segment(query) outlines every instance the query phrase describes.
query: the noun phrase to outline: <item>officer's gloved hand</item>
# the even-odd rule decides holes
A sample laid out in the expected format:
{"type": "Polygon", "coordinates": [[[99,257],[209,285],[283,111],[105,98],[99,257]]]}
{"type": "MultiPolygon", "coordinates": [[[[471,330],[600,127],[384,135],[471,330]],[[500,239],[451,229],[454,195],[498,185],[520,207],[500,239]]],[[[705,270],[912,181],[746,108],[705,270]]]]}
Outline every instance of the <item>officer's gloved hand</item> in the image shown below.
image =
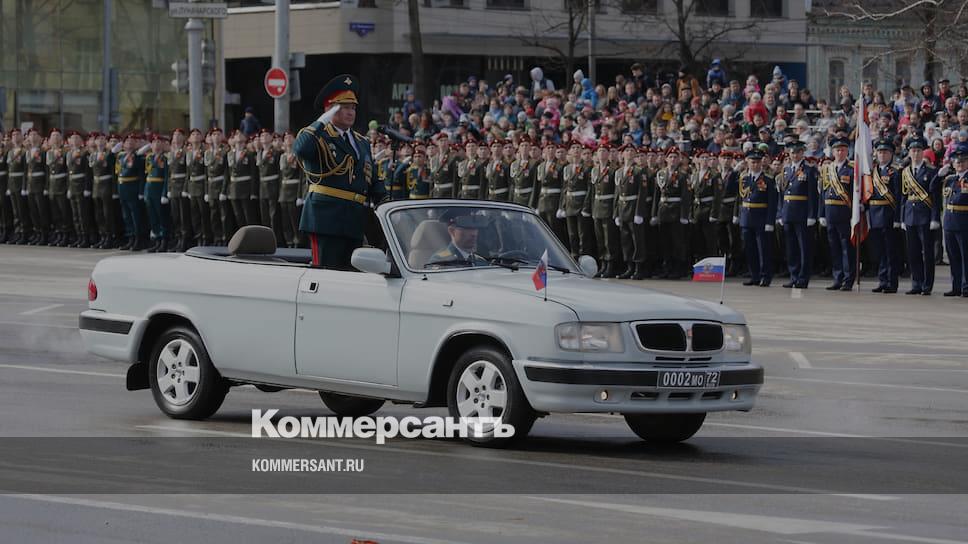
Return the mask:
{"type": "Polygon", "coordinates": [[[117,194],[113,194],[112,196],[112,200],[117,200],[119,199],[119,195],[117,194]]]}
{"type": "Polygon", "coordinates": [[[659,219],[656,217],[652,217],[650,220],[650,225],[653,226],[658,226],[659,224],[659,219]]]}
{"type": "Polygon", "coordinates": [[[819,218],[819,222],[822,227],[827,227],[827,222],[826,218],[819,218]]]}
{"type": "Polygon", "coordinates": [[[205,194],[203,197],[204,202],[208,203],[210,200],[210,198],[208,194],[205,194]]]}
{"type": "Polygon", "coordinates": [[[614,222],[617,227],[620,227],[622,222],[620,218],[616,217],[615,219],[614,217],[614,222]]]}
{"type": "Polygon", "coordinates": [[[906,223],[901,223],[900,227],[902,231],[906,231],[907,230],[907,226],[906,223]]]}
{"type": "Polygon", "coordinates": [[[763,229],[767,232],[774,232],[774,226],[770,224],[766,224],[763,229]]]}
{"type": "Polygon", "coordinates": [[[144,200],[144,196],[143,194],[139,194],[138,197],[138,199],[142,201],[144,200]]]}
{"type": "Polygon", "coordinates": [[[7,189],[5,193],[6,195],[7,196],[11,196],[11,192],[8,188],[8,191],[7,189]]]}
{"type": "Polygon", "coordinates": [[[710,216],[709,218],[709,222],[711,223],[715,223],[718,222],[718,218],[714,216],[710,216]]]}
{"type": "Polygon", "coordinates": [[[20,192],[21,196],[25,197],[28,196],[28,191],[26,190],[21,190],[20,192]]]}
{"type": "Polygon", "coordinates": [[[183,191],[180,196],[183,198],[189,198],[189,193],[183,191]]]}
{"type": "Polygon", "coordinates": [[[49,194],[48,190],[44,189],[46,190],[43,190],[43,196],[48,196],[49,194]]]}
{"type": "Polygon", "coordinates": [[[583,211],[582,210],[581,215],[583,217],[587,217],[585,218],[591,217],[591,214],[587,212],[583,211]]]}
{"type": "Polygon", "coordinates": [[[169,204],[170,201],[168,197],[164,196],[161,199],[161,204],[164,205],[165,205],[169,204]]]}
{"type": "Polygon", "coordinates": [[[304,200],[301,198],[297,198],[296,202],[296,206],[299,207],[303,206],[304,204],[304,200]]]}
{"type": "Polygon", "coordinates": [[[221,201],[227,201],[227,197],[224,193],[220,193],[218,198],[220,202],[221,201]]]}
{"type": "Polygon", "coordinates": [[[167,192],[166,196],[169,201],[172,197],[172,192],[168,191],[170,192],[167,192]]]}
{"type": "Polygon", "coordinates": [[[776,220],[776,224],[782,227],[784,224],[783,219],[781,218],[777,218],[776,220]]]}
{"type": "Polygon", "coordinates": [[[90,198],[92,195],[91,191],[85,190],[82,194],[84,198],[90,198]]]}
{"type": "Polygon", "coordinates": [[[250,200],[257,200],[258,198],[258,196],[256,195],[250,195],[250,200]]]}
{"type": "Polygon", "coordinates": [[[69,189],[66,194],[66,198],[69,199],[72,197],[72,193],[69,189]]]}
{"type": "Polygon", "coordinates": [[[950,171],[950,164],[946,164],[938,171],[938,175],[941,176],[946,176],[950,171]]]}
{"type": "Polygon", "coordinates": [[[936,221],[931,221],[929,227],[930,230],[936,230],[940,229],[941,225],[940,222],[936,221]]]}
{"type": "Polygon", "coordinates": [[[817,221],[816,219],[812,218],[808,218],[807,221],[807,225],[808,227],[812,227],[816,225],[817,221]]]}
{"type": "Polygon", "coordinates": [[[739,223],[739,217],[737,216],[733,216],[732,221],[732,223],[738,225],[739,223]]]}
{"type": "Polygon", "coordinates": [[[898,229],[902,228],[902,223],[898,222],[894,222],[892,226],[893,226],[894,229],[898,229]]]}
{"type": "Polygon", "coordinates": [[[633,219],[634,224],[639,225],[643,224],[644,222],[644,217],[643,217],[639,215],[635,215],[633,219]]]}
{"type": "Polygon", "coordinates": [[[689,220],[689,219],[684,218],[680,218],[680,224],[684,225],[688,225],[690,221],[689,220]]]}
{"type": "Polygon", "coordinates": [[[566,218],[566,214],[564,210],[560,209],[556,212],[556,218],[559,219],[564,219],[566,218]]]}

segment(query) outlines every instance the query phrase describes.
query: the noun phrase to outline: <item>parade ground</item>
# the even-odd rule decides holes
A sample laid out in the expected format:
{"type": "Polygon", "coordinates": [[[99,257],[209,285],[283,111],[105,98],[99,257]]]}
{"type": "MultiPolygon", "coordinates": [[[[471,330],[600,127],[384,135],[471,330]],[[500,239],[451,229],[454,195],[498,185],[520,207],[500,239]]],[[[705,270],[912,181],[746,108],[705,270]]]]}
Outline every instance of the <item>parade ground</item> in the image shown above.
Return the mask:
{"type": "MultiPolygon", "coordinates": [[[[77,329],[79,313],[86,308],[87,278],[98,260],[121,252],[3,245],[0,249],[0,389],[0,522],[7,542],[348,542],[352,541],[424,543],[463,542],[657,542],[836,543],[899,542],[951,544],[968,541],[968,416],[968,359],[964,336],[968,299],[941,297],[950,284],[947,266],[939,267],[934,296],[904,296],[910,280],[901,279],[900,294],[871,294],[875,281],[864,277],[860,292],[826,292],[829,280],[815,277],[807,290],[740,286],[742,278],[731,278],[725,288],[726,303],[746,315],[753,339],[753,360],[765,367],[765,383],[753,411],[710,414],[697,436],[680,445],[655,448],[640,441],[617,415],[554,415],[539,420],[527,439],[510,450],[479,449],[451,440],[393,440],[382,446],[363,439],[296,440],[279,447],[252,446],[250,410],[277,408],[282,415],[309,416],[328,414],[315,392],[295,390],[266,394],[249,386],[232,389],[220,411],[207,421],[177,421],[160,414],[149,391],[126,391],[124,366],[85,353],[77,329]],[[353,474],[255,474],[249,467],[251,458],[284,456],[366,459],[366,470],[353,474]],[[173,448],[171,456],[134,455],[147,444],[173,448]],[[216,451],[220,470],[207,470],[216,451]]],[[[718,302],[720,284],[647,280],[628,284],[718,302]]],[[[444,415],[446,410],[387,404],[377,415],[444,415]]]]}

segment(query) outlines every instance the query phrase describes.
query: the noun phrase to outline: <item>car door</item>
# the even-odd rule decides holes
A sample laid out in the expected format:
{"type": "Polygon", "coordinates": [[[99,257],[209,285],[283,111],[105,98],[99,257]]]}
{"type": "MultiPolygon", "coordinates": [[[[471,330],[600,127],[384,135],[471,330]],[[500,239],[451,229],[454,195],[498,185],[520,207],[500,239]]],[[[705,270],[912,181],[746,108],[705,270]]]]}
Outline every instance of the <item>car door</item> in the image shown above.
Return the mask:
{"type": "Polygon", "coordinates": [[[388,385],[397,385],[397,356],[400,302],[404,280],[369,273],[320,269],[308,269],[302,278],[298,290],[295,344],[297,374],[328,379],[388,385]]]}

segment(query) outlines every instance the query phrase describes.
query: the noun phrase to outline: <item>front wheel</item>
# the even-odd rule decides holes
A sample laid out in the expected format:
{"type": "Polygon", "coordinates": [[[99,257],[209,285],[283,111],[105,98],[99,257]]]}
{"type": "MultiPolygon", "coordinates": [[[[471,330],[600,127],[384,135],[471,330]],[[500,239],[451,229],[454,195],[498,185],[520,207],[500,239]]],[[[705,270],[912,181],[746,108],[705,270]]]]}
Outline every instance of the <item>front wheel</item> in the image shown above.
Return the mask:
{"type": "Polygon", "coordinates": [[[627,424],[634,433],[647,442],[658,444],[671,444],[681,442],[689,439],[700,429],[707,413],[682,413],[680,414],[623,414],[627,424]]]}
{"type": "Polygon", "coordinates": [[[325,406],[338,416],[349,417],[360,417],[367,416],[375,412],[381,408],[385,401],[381,399],[372,399],[319,391],[319,395],[325,406]]]}
{"type": "Polygon", "coordinates": [[[176,419],[205,419],[215,413],[221,405],[229,389],[229,384],[221,376],[212,364],[200,337],[193,329],[183,326],[176,326],[166,331],[158,338],[149,361],[149,384],[156,403],[165,414],[176,419]]]}
{"type": "Polygon", "coordinates": [[[454,418],[500,418],[502,424],[514,427],[514,434],[509,437],[496,437],[492,425],[484,425],[480,437],[471,432],[467,438],[472,444],[493,447],[505,446],[527,435],[536,419],[536,415],[526,398],[508,357],[503,353],[490,347],[482,346],[466,351],[458,360],[451,373],[448,385],[448,407],[450,416],[454,418]]]}

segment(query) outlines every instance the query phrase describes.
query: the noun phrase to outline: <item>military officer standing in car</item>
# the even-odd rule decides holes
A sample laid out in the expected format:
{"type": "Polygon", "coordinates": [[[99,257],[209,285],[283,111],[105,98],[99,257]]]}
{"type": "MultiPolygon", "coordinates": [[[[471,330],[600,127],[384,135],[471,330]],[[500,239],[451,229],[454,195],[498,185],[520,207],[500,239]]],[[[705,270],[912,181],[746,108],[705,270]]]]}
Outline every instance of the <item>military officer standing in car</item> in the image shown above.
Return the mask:
{"type": "Polygon", "coordinates": [[[317,121],[300,130],[293,148],[310,183],[308,197],[303,207],[299,230],[309,235],[313,266],[343,269],[351,269],[351,257],[354,250],[362,245],[367,214],[366,204],[371,201],[379,205],[387,199],[386,190],[375,174],[375,167],[368,141],[352,129],[356,119],[358,100],[358,83],[354,77],[344,74],[336,77],[324,86],[315,100],[316,109],[324,112],[317,121]]]}

